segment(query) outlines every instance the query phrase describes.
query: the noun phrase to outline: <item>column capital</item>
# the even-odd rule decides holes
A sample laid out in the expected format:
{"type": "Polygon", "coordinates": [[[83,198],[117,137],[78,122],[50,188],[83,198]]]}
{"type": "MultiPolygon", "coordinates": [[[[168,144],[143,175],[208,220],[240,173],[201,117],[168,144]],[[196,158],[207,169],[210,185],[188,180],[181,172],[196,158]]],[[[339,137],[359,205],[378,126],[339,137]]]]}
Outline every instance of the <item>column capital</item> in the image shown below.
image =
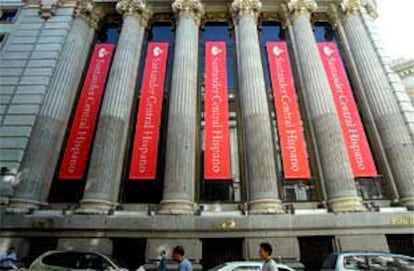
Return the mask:
{"type": "Polygon", "coordinates": [[[47,20],[53,16],[54,16],[58,7],[60,7],[63,1],[61,0],[41,0],[40,3],[40,7],[39,14],[41,18],[47,20]]]}
{"type": "Polygon", "coordinates": [[[179,15],[184,15],[192,17],[196,22],[198,24],[199,24],[205,12],[204,5],[198,0],[175,0],[171,5],[173,12],[179,15]]]}
{"type": "Polygon", "coordinates": [[[148,6],[145,1],[141,0],[119,0],[116,5],[116,10],[121,14],[124,16],[130,15],[138,17],[143,25],[146,26],[147,23],[149,19],[152,15],[152,11],[148,6]]]}
{"type": "Polygon", "coordinates": [[[373,18],[379,17],[378,16],[376,3],[372,0],[341,0],[339,4],[339,6],[345,17],[361,13],[365,11],[366,12],[373,18]]]}
{"type": "Polygon", "coordinates": [[[288,10],[291,14],[296,15],[303,13],[307,13],[310,14],[314,12],[317,8],[318,6],[315,0],[287,0],[287,6],[288,10]]]}
{"type": "Polygon", "coordinates": [[[75,9],[75,16],[78,17],[82,18],[88,22],[94,29],[98,29],[99,23],[104,16],[105,14],[103,7],[97,6],[94,4],[93,0],[81,0],[77,2],[77,5],[75,9]]]}
{"type": "Polygon", "coordinates": [[[260,0],[234,0],[231,5],[231,12],[234,18],[236,18],[239,16],[246,14],[250,14],[256,16],[254,17],[258,17],[262,9],[262,4],[260,0]]]}

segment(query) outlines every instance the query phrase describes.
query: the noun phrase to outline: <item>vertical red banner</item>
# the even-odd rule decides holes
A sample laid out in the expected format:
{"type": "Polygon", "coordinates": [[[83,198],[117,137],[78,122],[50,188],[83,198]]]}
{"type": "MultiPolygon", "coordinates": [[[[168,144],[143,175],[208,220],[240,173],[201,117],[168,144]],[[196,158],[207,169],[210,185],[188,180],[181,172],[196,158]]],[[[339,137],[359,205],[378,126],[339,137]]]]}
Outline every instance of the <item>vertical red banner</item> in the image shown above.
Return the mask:
{"type": "Polygon", "coordinates": [[[205,134],[204,174],[205,180],[231,180],[231,170],[229,132],[228,109],[227,74],[226,42],[213,41],[211,42],[206,42],[205,55],[205,100],[204,104],[205,134]]]}
{"type": "Polygon", "coordinates": [[[109,69],[114,48],[114,44],[97,44],[94,49],[87,73],[80,95],[79,101],[77,106],[67,142],[64,152],[61,166],[59,171],[58,178],[62,180],[70,179],[71,180],[80,180],[84,178],[86,167],[88,160],[93,136],[100,106],[109,69]]]}
{"type": "Polygon", "coordinates": [[[285,42],[268,42],[266,45],[271,77],[274,99],[274,104],[276,109],[277,123],[282,156],[282,161],[285,179],[310,179],[311,175],[302,124],[294,81],[291,69],[287,45],[285,42]]]}
{"type": "Polygon", "coordinates": [[[377,177],[377,171],[375,165],[366,136],[352,92],[343,63],[336,44],[332,42],[323,42],[318,44],[320,54],[329,82],[341,124],[342,132],[345,139],[346,146],[349,159],[354,177],[377,177]]]}
{"type": "Polygon", "coordinates": [[[168,43],[164,42],[149,42],[147,50],[140,98],[134,139],[131,166],[129,174],[129,179],[134,180],[152,180],[156,179],[158,150],[161,121],[163,98],[168,50],[168,43]]]}

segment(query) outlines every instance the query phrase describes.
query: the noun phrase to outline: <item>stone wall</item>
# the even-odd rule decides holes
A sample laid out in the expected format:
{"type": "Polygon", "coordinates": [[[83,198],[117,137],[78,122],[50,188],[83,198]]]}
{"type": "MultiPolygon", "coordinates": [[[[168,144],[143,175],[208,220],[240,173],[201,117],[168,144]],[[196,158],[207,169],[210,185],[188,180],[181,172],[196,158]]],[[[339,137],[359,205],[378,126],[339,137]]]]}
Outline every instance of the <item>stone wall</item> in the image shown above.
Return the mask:
{"type": "Polygon", "coordinates": [[[381,37],[378,31],[377,25],[375,21],[367,14],[363,14],[363,21],[370,35],[369,36],[372,41],[381,61],[385,68],[388,80],[389,80],[393,92],[397,100],[400,107],[401,113],[410,129],[411,136],[414,141],[414,107],[411,102],[410,98],[406,92],[405,87],[401,79],[396,72],[391,69],[391,60],[385,51],[383,47],[381,37]]]}

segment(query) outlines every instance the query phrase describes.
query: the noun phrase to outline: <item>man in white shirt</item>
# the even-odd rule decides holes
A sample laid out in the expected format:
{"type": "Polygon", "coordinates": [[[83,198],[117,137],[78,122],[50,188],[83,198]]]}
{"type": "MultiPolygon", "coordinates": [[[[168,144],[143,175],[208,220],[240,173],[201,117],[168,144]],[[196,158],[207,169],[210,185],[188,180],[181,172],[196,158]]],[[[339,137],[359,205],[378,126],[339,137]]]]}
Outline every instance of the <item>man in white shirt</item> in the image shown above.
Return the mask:
{"type": "Polygon", "coordinates": [[[261,243],[260,246],[259,254],[260,258],[264,261],[264,263],[262,267],[262,271],[278,271],[278,268],[275,262],[272,258],[272,248],[271,244],[267,243],[261,243]]]}

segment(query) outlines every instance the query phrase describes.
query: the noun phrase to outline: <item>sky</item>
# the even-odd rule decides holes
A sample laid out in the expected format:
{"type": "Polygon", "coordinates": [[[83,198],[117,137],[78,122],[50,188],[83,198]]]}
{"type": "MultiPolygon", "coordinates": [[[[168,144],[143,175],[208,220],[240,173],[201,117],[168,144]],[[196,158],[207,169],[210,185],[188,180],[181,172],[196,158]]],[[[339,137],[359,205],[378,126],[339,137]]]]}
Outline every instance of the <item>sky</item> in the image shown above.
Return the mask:
{"type": "Polygon", "coordinates": [[[414,59],[414,0],[377,0],[379,17],[377,18],[378,29],[382,37],[385,49],[392,59],[406,58],[410,59],[414,59]]]}

